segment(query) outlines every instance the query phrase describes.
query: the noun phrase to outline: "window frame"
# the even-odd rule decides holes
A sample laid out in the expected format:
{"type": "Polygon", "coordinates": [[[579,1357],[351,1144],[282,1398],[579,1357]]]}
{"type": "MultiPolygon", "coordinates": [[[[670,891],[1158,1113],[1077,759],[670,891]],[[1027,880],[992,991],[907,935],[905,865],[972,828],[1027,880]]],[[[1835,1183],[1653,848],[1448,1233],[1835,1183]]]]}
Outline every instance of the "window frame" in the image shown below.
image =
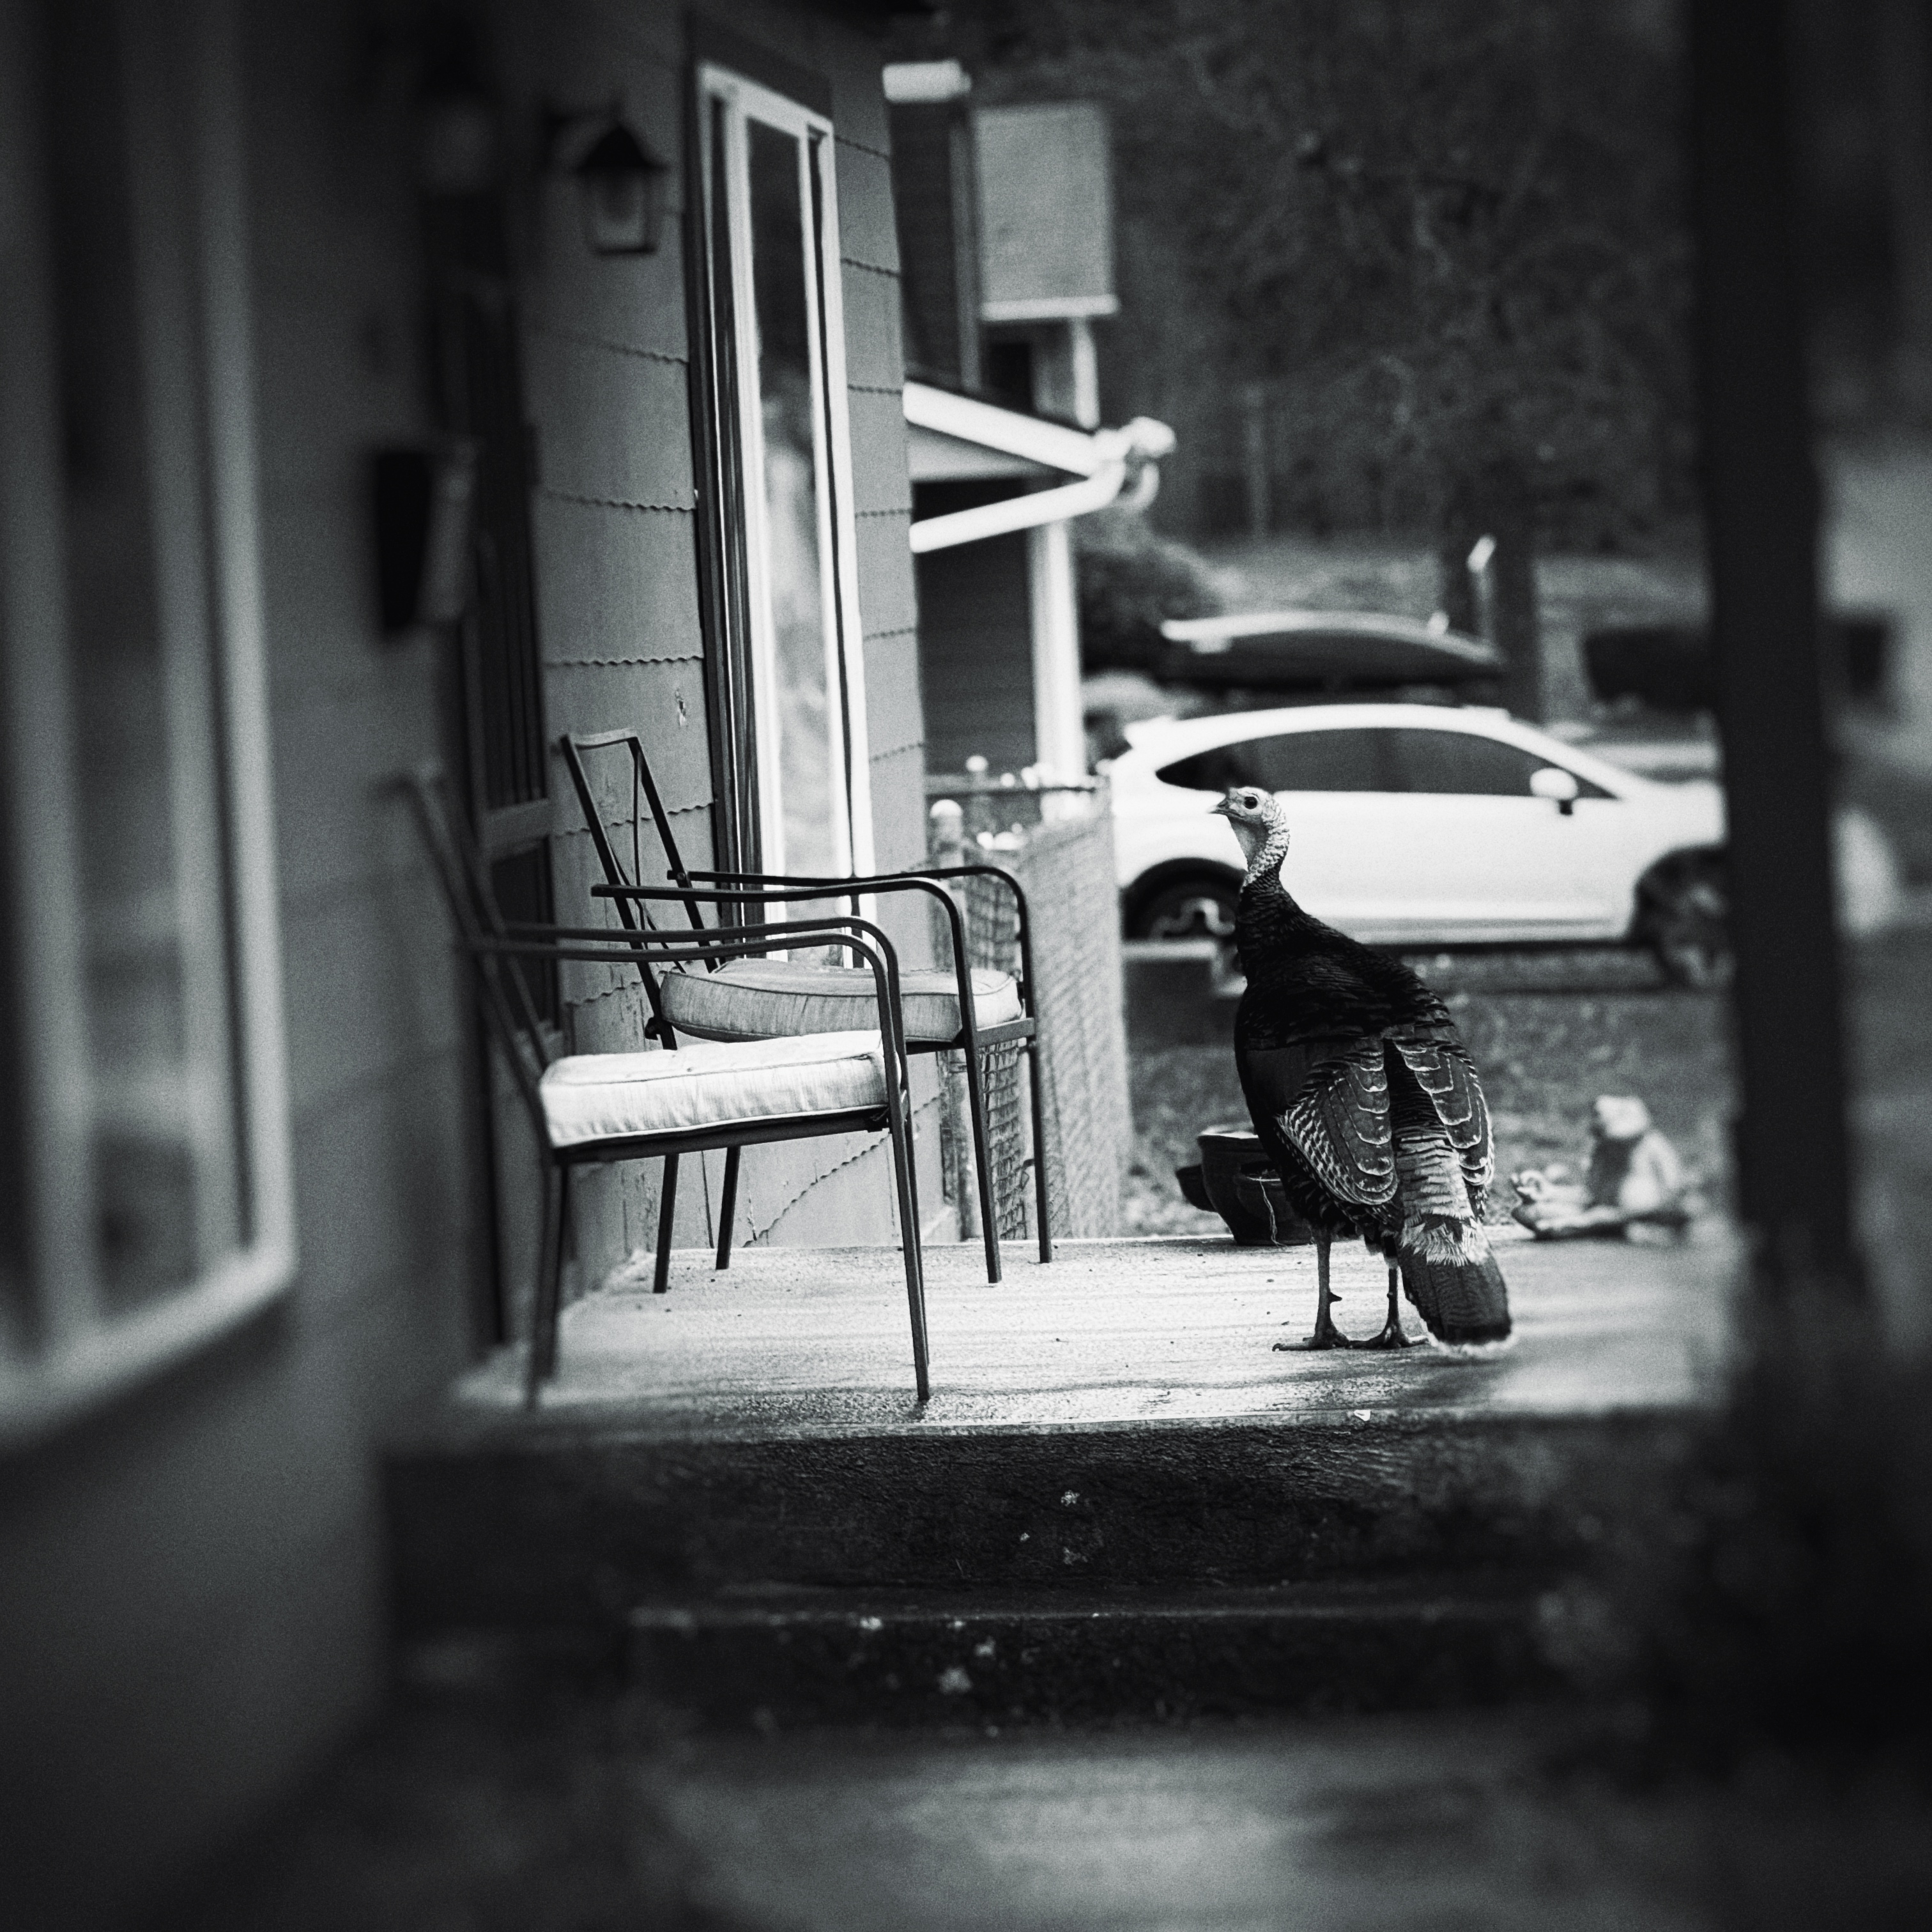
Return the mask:
{"type": "MultiPolygon", "coordinates": [[[[71,790],[74,782],[52,263],[47,232],[53,214],[34,112],[0,112],[28,220],[14,238],[19,296],[0,310],[0,584],[13,580],[0,616],[0,676],[9,715],[4,838],[14,1011],[4,1016],[19,1065],[21,1336],[0,1335],[0,1448],[32,1441],[208,1346],[284,1293],[296,1271],[296,1250],[257,505],[239,49],[231,8],[219,2],[172,17],[126,1],[116,10],[124,44],[130,188],[137,238],[131,268],[148,405],[137,430],[151,440],[150,508],[158,543],[190,547],[157,574],[158,619],[164,638],[206,652],[206,714],[169,721],[176,758],[200,750],[228,886],[224,952],[235,1130],[232,1179],[250,1203],[244,1237],[190,1282],[123,1314],[106,1310],[94,1258],[93,1223],[80,893],[71,790]]],[[[8,14],[3,68],[18,76],[34,70],[17,12],[8,14]]]]}
{"type": "MultiPolygon", "coordinates": [[[[755,119],[799,142],[802,226],[813,227],[810,169],[814,146],[820,162],[817,246],[805,250],[807,297],[817,324],[810,340],[822,616],[826,647],[830,764],[844,803],[844,822],[834,828],[844,870],[863,875],[875,866],[843,308],[835,129],[832,118],[717,59],[696,62],[698,218],[696,222],[715,391],[708,419],[729,446],[716,452],[722,509],[734,499],[743,526],[734,550],[742,576],[742,598],[726,598],[721,610],[721,713],[733,712],[747,670],[755,774],[752,824],[733,825],[722,843],[755,870],[784,871],[781,721],[777,704],[760,701],[777,684],[776,634],[772,604],[749,207],[748,122],[755,119]],[[718,208],[712,118],[722,108],[724,136],[724,208],[730,288],[728,342],[718,311],[718,208]],[[716,366],[727,355],[733,364],[728,374],[716,366]]],[[[722,714],[713,725],[728,764],[743,738],[740,719],[722,714]]],[[[743,799],[742,775],[728,770],[733,801],[743,799]]],[[[730,555],[733,532],[715,532],[730,555]]]]}

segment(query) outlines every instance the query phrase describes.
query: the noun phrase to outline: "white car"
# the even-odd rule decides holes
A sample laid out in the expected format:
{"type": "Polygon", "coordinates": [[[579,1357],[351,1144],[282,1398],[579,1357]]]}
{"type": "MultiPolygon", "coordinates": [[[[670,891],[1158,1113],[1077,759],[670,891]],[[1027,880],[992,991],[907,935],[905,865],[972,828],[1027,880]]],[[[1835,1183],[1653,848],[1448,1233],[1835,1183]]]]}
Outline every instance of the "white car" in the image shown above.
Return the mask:
{"type": "Polygon", "coordinates": [[[1148,722],[1126,728],[1128,748],[1110,766],[1118,866],[1126,932],[1132,938],[1228,938],[1243,866],[1231,827],[1208,810],[1232,784],[1263,786],[1282,798],[1292,834],[1283,880],[1308,910],[1366,943],[1407,946],[1634,941],[1651,948],[1673,980],[1707,987],[1728,976],[1722,792],[1708,779],[1664,784],[1637,776],[1495,710],[1381,703],[1312,706],[1148,722]]]}

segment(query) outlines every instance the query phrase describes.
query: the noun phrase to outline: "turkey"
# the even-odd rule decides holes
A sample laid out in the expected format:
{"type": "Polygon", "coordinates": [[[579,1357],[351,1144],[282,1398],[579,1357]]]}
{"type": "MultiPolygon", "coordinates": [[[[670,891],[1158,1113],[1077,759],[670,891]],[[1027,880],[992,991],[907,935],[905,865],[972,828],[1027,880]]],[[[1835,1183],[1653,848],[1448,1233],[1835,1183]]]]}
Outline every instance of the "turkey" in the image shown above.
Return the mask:
{"type": "Polygon", "coordinates": [[[1228,818],[1249,862],[1237,907],[1236,940],[1247,983],[1235,1022],[1236,1062],[1255,1127],[1292,1202],[1316,1229],[1319,1298],[1314,1334],[1288,1348],[1406,1346],[1397,1290],[1404,1288],[1436,1342],[1462,1351],[1501,1345],[1511,1333],[1506,1289],[1480,1220],[1494,1162],[1490,1120],[1479,1079],[1446,1007],[1412,971],[1318,921],[1294,901],[1280,877],[1291,835],[1280,802],[1266,790],[1237,787],[1212,809],[1228,818]],[[1381,1334],[1352,1343],[1334,1326],[1329,1251],[1334,1234],[1357,1234],[1389,1261],[1388,1310],[1381,1334]]]}

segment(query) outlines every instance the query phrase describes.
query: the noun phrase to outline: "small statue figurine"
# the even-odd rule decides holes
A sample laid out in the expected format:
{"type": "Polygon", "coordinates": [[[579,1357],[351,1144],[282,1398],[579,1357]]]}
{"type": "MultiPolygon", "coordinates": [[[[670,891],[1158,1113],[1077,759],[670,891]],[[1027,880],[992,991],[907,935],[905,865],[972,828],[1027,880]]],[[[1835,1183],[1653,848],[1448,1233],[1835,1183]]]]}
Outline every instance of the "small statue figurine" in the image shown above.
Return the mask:
{"type": "Polygon", "coordinates": [[[1585,1180],[1579,1184],[1562,1164],[1519,1172],[1510,1178],[1518,1197],[1513,1217],[1540,1238],[1616,1238],[1640,1240],[1681,1234],[1692,1217],[1690,1180],[1672,1144],[1655,1127],[1644,1102],[1634,1096],[1601,1096],[1592,1104],[1592,1150],[1585,1180]]]}

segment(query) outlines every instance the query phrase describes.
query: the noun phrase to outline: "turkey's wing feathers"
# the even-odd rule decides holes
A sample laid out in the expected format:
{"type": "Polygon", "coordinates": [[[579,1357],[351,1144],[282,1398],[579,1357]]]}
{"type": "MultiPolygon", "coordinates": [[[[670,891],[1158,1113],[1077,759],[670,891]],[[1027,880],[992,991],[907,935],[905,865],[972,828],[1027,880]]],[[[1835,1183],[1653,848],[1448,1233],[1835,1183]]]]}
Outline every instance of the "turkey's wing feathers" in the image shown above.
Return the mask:
{"type": "Polygon", "coordinates": [[[1458,1042],[1398,1030],[1390,1034],[1390,1041],[1430,1102],[1459,1159],[1466,1182],[1473,1196],[1486,1193],[1494,1178],[1493,1142],[1486,1103],[1474,1067],[1458,1042]]]}
{"type": "Polygon", "coordinates": [[[1388,1086],[1381,1040],[1363,1040],[1342,1056],[1325,1060],[1312,1070],[1303,1088],[1277,1118],[1282,1132],[1324,1185],[1341,1201],[1369,1208],[1385,1205],[1396,1196],[1396,1175],[1390,1122],[1388,1086]]]}

